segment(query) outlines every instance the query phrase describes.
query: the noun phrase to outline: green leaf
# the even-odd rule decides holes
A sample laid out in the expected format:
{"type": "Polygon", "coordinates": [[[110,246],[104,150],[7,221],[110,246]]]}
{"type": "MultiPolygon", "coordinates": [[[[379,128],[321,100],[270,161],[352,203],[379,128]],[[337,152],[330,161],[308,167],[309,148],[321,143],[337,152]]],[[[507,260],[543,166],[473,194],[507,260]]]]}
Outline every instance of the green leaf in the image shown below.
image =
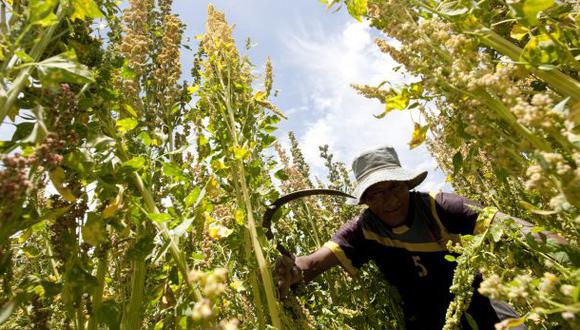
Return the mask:
{"type": "Polygon", "coordinates": [[[194,217],[190,217],[186,219],[181,223],[173,229],[173,234],[177,237],[179,237],[183,235],[191,225],[194,219],[194,217]]]}
{"type": "Polygon", "coordinates": [[[87,221],[83,226],[81,230],[83,241],[95,247],[102,243],[107,241],[107,235],[106,228],[104,220],[99,217],[94,213],[90,212],[92,213],[88,213],[88,217],[87,221]]]}
{"type": "Polygon", "coordinates": [[[127,80],[131,80],[135,78],[136,77],[136,73],[130,68],[127,61],[126,61],[122,67],[120,73],[122,78],[127,80]]]}
{"type": "Polygon", "coordinates": [[[138,124],[137,120],[136,120],[132,118],[124,118],[117,121],[116,124],[117,129],[122,133],[124,133],[134,129],[138,124]]]}
{"type": "Polygon", "coordinates": [[[453,173],[456,175],[461,168],[463,163],[463,157],[460,151],[456,152],[452,159],[453,165],[453,173]]]}
{"type": "Polygon", "coordinates": [[[162,170],[165,175],[171,177],[183,178],[182,170],[179,166],[174,163],[170,162],[164,162],[162,166],[162,170]]]}
{"type": "Polygon", "coordinates": [[[16,126],[16,130],[13,134],[11,141],[15,142],[18,141],[25,139],[31,134],[34,128],[35,124],[36,123],[28,122],[24,122],[17,125],[16,126]]]}
{"type": "Polygon", "coordinates": [[[193,207],[195,208],[201,201],[205,195],[205,188],[201,189],[198,187],[196,187],[186,196],[185,201],[185,206],[188,208],[193,207]]]}
{"type": "Polygon", "coordinates": [[[492,225],[489,230],[494,242],[499,242],[502,238],[504,233],[503,229],[499,226],[494,226],[492,225]]]}
{"type": "Polygon", "coordinates": [[[289,179],[289,176],[285,173],[286,172],[282,169],[274,173],[274,177],[280,180],[281,181],[285,181],[289,179]]]}
{"type": "Polygon", "coordinates": [[[467,321],[472,330],[479,330],[479,327],[476,321],[475,320],[469,313],[465,312],[464,314],[467,321]]]}
{"type": "Polygon", "coordinates": [[[146,146],[150,146],[152,142],[152,140],[150,136],[147,132],[143,131],[137,136],[146,146]]]}
{"type": "Polygon", "coordinates": [[[164,222],[172,220],[173,218],[172,216],[166,213],[147,213],[147,215],[152,221],[160,223],[160,222],[164,222]]]}
{"type": "Polygon", "coordinates": [[[555,0],[522,0],[518,2],[513,2],[508,4],[512,10],[515,15],[517,19],[527,26],[535,26],[538,22],[538,16],[540,12],[551,7],[555,4],[555,0]]]}
{"type": "Polygon", "coordinates": [[[40,75],[41,80],[49,84],[64,82],[83,84],[94,82],[93,72],[84,65],[77,62],[76,54],[73,49],[68,51],[41,61],[35,65],[40,75]]]}
{"type": "Polygon", "coordinates": [[[29,63],[34,62],[34,59],[23,50],[21,49],[17,51],[16,50],[15,55],[24,63],[29,63]]]}
{"type": "Polygon", "coordinates": [[[81,21],[92,18],[98,18],[104,16],[100,10],[98,5],[92,0],[71,0],[71,5],[73,9],[73,12],[71,16],[71,20],[81,20],[81,21]]]}
{"type": "Polygon", "coordinates": [[[54,187],[65,200],[72,203],[72,202],[76,201],[76,197],[71,192],[70,188],[64,186],[64,183],[66,176],[64,171],[60,166],[49,172],[49,176],[54,187]]]}
{"type": "Polygon", "coordinates": [[[446,255],[445,254],[444,259],[450,262],[452,262],[456,261],[456,257],[452,255],[446,255]]]}
{"type": "Polygon", "coordinates": [[[442,2],[439,6],[437,10],[439,12],[447,16],[457,16],[462,15],[468,12],[469,8],[462,4],[462,3],[463,2],[454,0],[455,1],[450,1],[442,2]]]}
{"type": "Polygon", "coordinates": [[[58,21],[57,17],[53,12],[57,5],[59,1],[57,0],[30,0],[29,14],[30,24],[35,25],[40,25],[44,27],[50,26],[54,24],[58,21]]]}
{"type": "Polygon", "coordinates": [[[145,164],[146,162],[145,158],[138,156],[139,157],[135,157],[127,161],[122,164],[122,167],[127,168],[129,168],[136,171],[137,170],[141,169],[145,164]]]}
{"type": "Polygon", "coordinates": [[[364,16],[367,12],[367,0],[347,0],[346,5],[347,5],[347,9],[350,15],[358,21],[361,22],[362,20],[362,16],[364,16]]]}

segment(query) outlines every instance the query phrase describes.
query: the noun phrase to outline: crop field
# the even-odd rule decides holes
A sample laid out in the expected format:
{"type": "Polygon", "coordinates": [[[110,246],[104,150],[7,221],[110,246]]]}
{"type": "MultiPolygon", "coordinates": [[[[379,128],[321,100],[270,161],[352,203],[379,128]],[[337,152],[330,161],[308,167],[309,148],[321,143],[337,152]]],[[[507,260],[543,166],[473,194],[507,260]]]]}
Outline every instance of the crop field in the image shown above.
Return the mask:
{"type": "MultiPolygon", "coordinates": [[[[209,5],[204,35],[186,37],[184,23],[172,10],[172,0],[0,0],[0,131],[14,132],[0,144],[0,329],[405,329],[398,291],[386,281],[372,263],[353,278],[338,266],[280,299],[274,274],[279,242],[299,256],[320,248],[345,223],[363,210],[335,196],[311,197],[291,202],[274,215],[271,240],[261,220],[270,203],[285,194],[304,189],[325,188],[351,192],[355,184],[346,164],[337,159],[327,145],[319,148],[326,170],[324,180],[314,179],[295,133],[289,135],[290,147],[285,149],[273,134],[282,120],[293,121],[272,100],[275,63],[254,65],[232,37],[234,25],[220,9],[209,5]],[[180,50],[188,37],[195,47],[190,81],[184,81],[180,50]],[[96,33],[96,20],[106,25],[106,32],[96,33]]],[[[496,324],[496,329],[508,329],[524,324],[530,329],[580,329],[580,3],[576,0],[483,0],[476,2],[453,0],[319,0],[330,10],[347,10],[353,20],[366,21],[381,35],[375,45],[417,79],[401,88],[393,86],[386,75],[380,85],[353,84],[352,92],[382,103],[384,111],[376,120],[388,121],[393,111],[417,111],[423,119],[408,139],[410,149],[425,144],[456,193],[484,205],[477,223],[485,225],[478,235],[465,235],[455,244],[448,243],[448,261],[457,264],[444,329],[459,329],[461,316],[471,301],[473,276],[479,271],[484,279],[478,290],[484,296],[509,302],[520,316],[496,324]],[[498,210],[531,223],[526,229],[513,220],[489,223],[498,210]],[[548,231],[565,239],[568,244],[556,244],[547,238],[548,231]]]]}

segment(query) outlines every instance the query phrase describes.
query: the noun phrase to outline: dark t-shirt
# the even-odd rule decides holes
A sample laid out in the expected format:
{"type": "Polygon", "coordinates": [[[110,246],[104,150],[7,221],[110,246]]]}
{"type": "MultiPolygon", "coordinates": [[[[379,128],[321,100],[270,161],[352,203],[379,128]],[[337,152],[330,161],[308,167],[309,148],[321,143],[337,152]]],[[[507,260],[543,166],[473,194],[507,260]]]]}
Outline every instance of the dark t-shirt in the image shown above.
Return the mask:
{"type": "MultiPolygon", "coordinates": [[[[389,227],[368,209],[356,218],[343,225],[325,246],[331,249],[343,266],[353,276],[364,263],[373,260],[389,282],[398,288],[401,295],[408,328],[425,329],[441,329],[447,308],[452,298],[449,288],[452,281],[455,263],[445,259],[445,255],[452,254],[446,249],[447,240],[457,241],[460,234],[473,234],[478,216],[477,210],[469,205],[476,205],[467,199],[455,194],[439,192],[434,198],[427,193],[419,192],[410,192],[409,214],[404,224],[397,227],[389,227]]],[[[498,320],[488,320],[493,323],[498,320]]]]}

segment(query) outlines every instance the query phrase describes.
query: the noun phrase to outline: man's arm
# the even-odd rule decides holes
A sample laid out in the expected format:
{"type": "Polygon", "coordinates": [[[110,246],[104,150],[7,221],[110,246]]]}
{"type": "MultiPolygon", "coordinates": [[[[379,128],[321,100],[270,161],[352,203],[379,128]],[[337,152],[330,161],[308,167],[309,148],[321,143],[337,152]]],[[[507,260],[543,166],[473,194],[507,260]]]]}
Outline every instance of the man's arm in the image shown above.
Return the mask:
{"type": "MultiPolygon", "coordinates": [[[[496,223],[505,221],[509,219],[513,220],[515,223],[521,227],[521,232],[524,237],[530,233],[537,241],[541,241],[540,233],[533,233],[532,230],[535,226],[531,223],[519,218],[511,216],[501,212],[497,212],[493,218],[491,222],[496,223]]],[[[556,243],[562,245],[568,245],[569,243],[566,239],[554,233],[547,231],[542,231],[541,234],[545,235],[547,239],[551,240],[556,243]]]]}
{"type": "Polygon", "coordinates": [[[330,249],[326,247],[322,247],[310,255],[296,257],[294,259],[287,256],[283,256],[276,262],[275,273],[280,296],[282,298],[286,297],[290,287],[293,285],[302,282],[307,283],[323,272],[339,264],[338,258],[334,255],[330,249]]]}

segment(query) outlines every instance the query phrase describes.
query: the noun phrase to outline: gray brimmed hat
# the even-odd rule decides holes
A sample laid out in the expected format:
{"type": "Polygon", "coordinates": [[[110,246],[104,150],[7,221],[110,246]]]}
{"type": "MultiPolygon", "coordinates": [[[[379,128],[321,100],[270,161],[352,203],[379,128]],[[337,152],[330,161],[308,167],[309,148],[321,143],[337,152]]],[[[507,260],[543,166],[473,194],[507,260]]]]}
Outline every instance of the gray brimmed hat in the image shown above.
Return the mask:
{"type": "Polygon", "coordinates": [[[356,200],[348,200],[352,204],[360,204],[362,196],[366,189],[374,184],[385,181],[405,181],[410,189],[412,189],[420,184],[427,177],[427,171],[413,171],[402,168],[396,152],[394,148],[390,146],[385,146],[377,149],[364,152],[353,161],[352,168],[356,178],[357,183],[352,195],[356,197],[356,200]]]}

